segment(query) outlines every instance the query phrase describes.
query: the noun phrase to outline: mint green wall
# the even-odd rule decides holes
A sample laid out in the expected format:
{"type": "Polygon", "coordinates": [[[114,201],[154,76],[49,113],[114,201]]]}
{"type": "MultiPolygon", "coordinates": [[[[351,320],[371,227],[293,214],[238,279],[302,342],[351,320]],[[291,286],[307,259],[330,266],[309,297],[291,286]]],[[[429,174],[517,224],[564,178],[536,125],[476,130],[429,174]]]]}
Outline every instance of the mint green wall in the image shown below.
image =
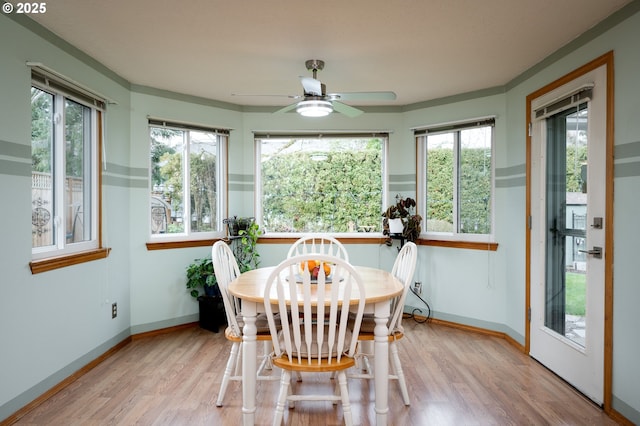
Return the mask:
{"type": "MultiPolygon", "coordinates": [[[[162,92],[137,87],[138,92],[132,92],[130,162],[130,168],[141,171],[135,186],[130,188],[130,208],[129,219],[131,230],[129,237],[130,243],[131,283],[131,324],[133,332],[137,333],[156,329],[160,323],[164,326],[187,322],[197,321],[198,307],[197,301],[187,294],[185,287],[185,268],[193,259],[206,256],[210,249],[202,247],[196,248],[148,251],[145,244],[149,239],[148,207],[149,179],[149,147],[148,116],[153,117],[233,129],[242,127],[241,115],[237,112],[202,104],[191,103],[162,96],[162,92]]],[[[236,152],[240,144],[238,132],[232,131],[230,138],[231,151],[230,158],[239,158],[236,152]]],[[[231,192],[230,197],[234,204],[238,198],[237,192],[231,192]]]]}
{"type": "Polygon", "coordinates": [[[80,58],[75,56],[72,48],[59,49],[5,15],[0,13],[0,139],[0,197],[2,207],[0,215],[0,340],[0,420],[6,417],[123,339],[130,334],[130,295],[129,187],[118,182],[129,178],[121,178],[110,171],[113,165],[129,165],[130,95],[128,88],[93,69],[80,58]],[[102,93],[106,93],[119,104],[108,106],[107,137],[107,171],[104,176],[103,195],[103,233],[106,244],[113,249],[109,258],[35,275],[31,274],[28,265],[31,259],[30,237],[31,229],[30,69],[25,65],[27,61],[42,62],[61,73],[102,93]],[[119,316],[111,320],[111,301],[118,301],[119,316]]]}
{"type": "MultiPolygon", "coordinates": [[[[481,250],[465,250],[449,248],[420,247],[415,280],[423,283],[423,295],[429,302],[438,318],[505,332],[518,341],[524,342],[524,323],[522,317],[520,322],[508,323],[506,314],[509,305],[506,298],[506,282],[504,278],[505,256],[507,252],[500,247],[496,252],[481,250]]],[[[505,95],[498,90],[492,90],[490,94],[467,100],[460,100],[445,104],[431,106],[404,113],[404,127],[408,129],[441,123],[495,115],[495,160],[496,176],[500,176],[504,181],[505,168],[508,164],[503,154],[507,149],[508,141],[504,136],[507,125],[505,106],[505,95]]],[[[496,241],[501,245],[512,236],[502,225],[513,211],[498,208],[504,204],[505,188],[499,187],[495,190],[496,222],[496,241]]],[[[407,304],[413,307],[424,308],[420,301],[410,293],[407,304]]],[[[522,311],[524,302],[517,307],[522,311]]]]}
{"type": "MultiPolygon", "coordinates": [[[[640,123],[637,116],[640,106],[640,59],[637,43],[640,38],[640,14],[634,13],[640,9],[638,2],[634,2],[620,14],[628,18],[588,43],[581,45],[574,43],[564,48],[556,61],[548,60],[538,66],[540,69],[510,87],[507,93],[507,107],[510,115],[507,136],[511,142],[509,146],[509,156],[514,164],[524,163],[524,148],[526,95],[536,90],[609,51],[614,51],[615,88],[614,185],[614,252],[613,379],[613,407],[635,423],[640,423],[640,368],[636,365],[640,355],[640,340],[637,328],[636,311],[640,296],[636,255],[637,242],[640,236],[637,224],[637,213],[640,208],[638,189],[640,182],[640,123]]],[[[524,206],[514,202],[513,207],[518,210],[517,216],[513,216],[513,230],[520,229],[519,234],[523,235],[524,206]]],[[[509,282],[520,283],[523,277],[524,263],[521,267],[508,269],[507,278],[509,282]]],[[[516,248],[512,239],[504,241],[509,245],[509,253],[523,253],[513,259],[519,263],[524,259],[524,246],[516,248]]],[[[522,285],[512,286],[507,299],[513,301],[524,297],[522,285]]],[[[513,312],[514,319],[523,315],[517,307],[513,312]]]]}
{"type": "MultiPolygon", "coordinates": [[[[184,268],[192,259],[208,255],[208,247],[151,251],[144,246],[147,241],[148,145],[147,116],[232,128],[229,151],[229,214],[253,215],[253,131],[304,130],[381,130],[391,132],[388,168],[390,184],[389,201],[397,193],[415,196],[415,147],[411,127],[488,115],[496,115],[496,240],[500,247],[494,252],[421,246],[415,280],[423,282],[423,294],[439,318],[504,332],[516,340],[524,343],[525,193],[525,99],[526,95],[609,50],[615,50],[616,124],[615,229],[613,407],[631,420],[640,424],[640,366],[640,340],[635,325],[636,305],[640,298],[634,250],[639,236],[636,214],[640,207],[637,194],[640,178],[640,120],[636,119],[640,104],[640,57],[634,44],[640,39],[640,1],[636,1],[599,27],[600,31],[575,41],[506,86],[400,108],[377,109],[353,120],[339,115],[309,121],[292,114],[274,115],[259,108],[250,109],[129,84],[80,52],[28,20],[0,15],[0,154],[0,197],[3,201],[1,227],[0,330],[0,420],[8,416],[128,335],[196,320],[198,307],[184,290],[184,268]],[[30,259],[30,206],[29,71],[24,62],[37,60],[117,101],[108,107],[106,130],[106,167],[103,185],[103,225],[105,245],[112,248],[109,258],[32,276],[27,266],[30,259]],[[110,316],[110,303],[117,300],[120,314],[114,321],[110,316]]],[[[348,245],[352,262],[390,269],[397,249],[375,245],[348,245]]],[[[260,247],[263,265],[276,264],[285,254],[288,246],[271,244],[260,247]]],[[[423,309],[421,302],[411,295],[407,305],[423,309]]]]}

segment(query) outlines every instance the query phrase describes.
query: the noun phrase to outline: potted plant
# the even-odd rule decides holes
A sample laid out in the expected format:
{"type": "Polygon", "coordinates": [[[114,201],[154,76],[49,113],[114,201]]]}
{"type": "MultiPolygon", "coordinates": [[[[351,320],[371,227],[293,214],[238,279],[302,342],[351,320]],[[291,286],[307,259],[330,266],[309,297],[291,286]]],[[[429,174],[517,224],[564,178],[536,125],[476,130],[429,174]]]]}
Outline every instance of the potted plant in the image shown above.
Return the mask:
{"type": "Polygon", "coordinates": [[[240,231],[246,231],[256,220],[252,217],[244,217],[232,216],[234,217],[227,218],[223,220],[223,223],[227,224],[228,228],[228,235],[231,237],[235,237],[240,235],[240,231]]]}
{"type": "Polygon", "coordinates": [[[414,199],[410,198],[403,198],[397,194],[395,204],[390,206],[382,213],[383,221],[383,235],[389,236],[385,242],[388,246],[392,246],[392,236],[398,236],[409,241],[414,242],[419,237],[421,230],[421,225],[422,217],[415,213],[416,203],[414,199]],[[398,228],[394,227],[398,224],[398,228]]]}
{"type": "Polygon", "coordinates": [[[186,271],[187,278],[186,287],[189,291],[191,296],[197,299],[199,304],[199,323],[202,328],[218,333],[219,326],[226,324],[226,315],[222,298],[213,269],[211,256],[206,258],[195,259],[194,262],[187,266],[186,271]]]}
{"type": "Polygon", "coordinates": [[[195,259],[194,262],[187,266],[186,272],[187,278],[186,288],[190,291],[191,296],[197,299],[201,294],[201,290],[204,295],[211,296],[219,295],[220,291],[218,288],[217,281],[213,269],[212,259],[208,257],[209,258],[195,259]]]}
{"type": "Polygon", "coordinates": [[[234,253],[241,273],[257,268],[260,262],[260,256],[257,250],[257,242],[259,238],[263,233],[258,224],[251,218],[250,222],[247,227],[243,229],[239,229],[237,241],[234,249],[234,253]]]}

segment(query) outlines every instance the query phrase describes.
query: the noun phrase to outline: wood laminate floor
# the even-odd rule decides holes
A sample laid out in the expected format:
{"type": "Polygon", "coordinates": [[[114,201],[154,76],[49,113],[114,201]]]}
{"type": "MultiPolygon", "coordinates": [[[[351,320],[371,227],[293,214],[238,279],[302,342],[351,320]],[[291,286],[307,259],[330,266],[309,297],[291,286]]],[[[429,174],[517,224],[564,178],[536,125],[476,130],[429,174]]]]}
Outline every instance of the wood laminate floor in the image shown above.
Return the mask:
{"type": "MultiPolygon", "coordinates": [[[[616,425],[614,421],[593,404],[538,363],[501,339],[444,326],[405,319],[406,337],[400,341],[400,353],[411,396],[411,406],[404,406],[395,380],[390,383],[389,425],[616,425]]],[[[230,382],[223,407],[215,407],[220,382],[230,347],[223,334],[192,327],[165,334],[136,339],[74,382],[19,419],[18,425],[241,425],[241,383],[230,382]]],[[[284,411],[286,425],[323,426],[343,424],[342,409],[327,402],[299,402],[294,409],[284,411]]],[[[351,379],[349,386],[355,425],[375,425],[373,382],[351,379]]],[[[278,382],[258,382],[256,422],[260,425],[270,425],[274,413],[278,382]]],[[[321,388],[331,391],[333,383],[327,375],[303,375],[303,382],[294,385],[313,393],[321,388]]]]}

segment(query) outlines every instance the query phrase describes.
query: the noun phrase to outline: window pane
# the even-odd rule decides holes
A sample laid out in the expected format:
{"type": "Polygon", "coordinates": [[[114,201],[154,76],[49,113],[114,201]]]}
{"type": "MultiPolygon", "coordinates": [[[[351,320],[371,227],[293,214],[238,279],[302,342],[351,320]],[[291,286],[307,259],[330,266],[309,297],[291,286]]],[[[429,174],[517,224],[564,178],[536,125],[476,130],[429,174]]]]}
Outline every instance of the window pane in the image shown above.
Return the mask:
{"type": "Polygon", "coordinates": [[[32,259],[38,260],[78,253],[98,248],[100,230],[97,215],[100,203],[97,187],[100,170],[93,167],[98,162],[99,140],[97,133],[102,115],[94,107],[68,98],[62,85],[49,86],[46,79],[37,79],[40,83],[31,86],[32,123],[31,128],[32,164],[32,259]]]}
{"type": "Polygon", "coordinates": [[[206,232],[217,231],[218,215],[217,199],[218,195],[217,169],[218,151],[218,137],[215,133],[194,131],[190,131],[190,168],[191,232],[206,232]]]}
{"type": "Polygon", "coordinates": [[[430,135],[427,138],[427,211],[426,230],[430,232],[454,232],[453,219],[454,158],[454,144],[455,132],[430,135]]]}
{"type": "Polygon", "coordinates": [[[86,151],[90,151],[91,131],[90,108],[66,99],[65,106],[65,181],[64,189],[65,229],[66,242],[71,243],[90,240],[90,219],[91,215],[90,206],[91,193],[85,193],[90,190],[91,185],[86,185],[91,176],[89,172],[90,168],[86,151]]]}
{"type": "Polygon", "coordinates": [[[492,127],[479,127],[460,131],[459,189],[459,210],[460,220],[458,233],[491,234],[491,228],[491,131],[492,127]]]}
{"type": "Polygon", "coordinates": [[[54,108],[53,95],[33,87],[31,93],[32,119],[31,141],[32,153],[32,247],[43,247],[53,245],[55,240],[53,222],[54,215],[53,168],[53,124],[54,108]]]}
{"type": "Polygon", "coordinates": [[[303,139],[272,138],[260,140],[262,224],[267,232],[340,232],[381,231],[382,191],[382,150],[385,139],[377,138],[317,138],[303,139]]]}
{"type": "Polygon", "coordinates": [[[178,130],[151,127],[150,131],[151,137],[151,175],[152,183],[151,206],[151,228],[152,234],[174,233],[181,233],[185,232],[183,220],[183,166],[182,157],[184,149],[184,142],[185,132],[178,130]]]}

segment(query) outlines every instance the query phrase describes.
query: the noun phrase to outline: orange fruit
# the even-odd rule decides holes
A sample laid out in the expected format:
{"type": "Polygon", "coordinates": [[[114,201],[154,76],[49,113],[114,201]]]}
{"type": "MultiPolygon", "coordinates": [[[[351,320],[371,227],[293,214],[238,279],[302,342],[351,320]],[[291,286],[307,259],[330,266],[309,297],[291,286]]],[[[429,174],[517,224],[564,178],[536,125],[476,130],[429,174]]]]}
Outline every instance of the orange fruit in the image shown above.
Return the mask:
{"type": "Polygon", "coordinates": [[[314,271],[312,270],[317,266],[317,262],[314,260],[309,260],[307,263],[309,272],[310,271],[314,271]]]}
{"type": "Polygon", "coordinates": [[[307,268],[309,272],[313,271],[313,270],[317,265],[316,261],[312,260],[310,260],[300,264],[300,268],[301,272],[304,272],[305,268],[305,263],[307,268]]]}
{"type": "Polygon", "coordinates": [[[324,273],[327,277],[331,274],[332,268],[331,264],[327,263],[323,263],[317,260],[309,260],[300,264],[300,273],[304,273],[306,267],[309,272],[313,277],[313,271],[317,266],[319,269],[321,263],[323,264],[324,273]]]}
{"type": "Polygon", "coordinates": [[[329,276],[331,273],[331,265],[327,263],[325,263],[324,262],[323,267],[324,270],[325,276],[329,276]]]}

